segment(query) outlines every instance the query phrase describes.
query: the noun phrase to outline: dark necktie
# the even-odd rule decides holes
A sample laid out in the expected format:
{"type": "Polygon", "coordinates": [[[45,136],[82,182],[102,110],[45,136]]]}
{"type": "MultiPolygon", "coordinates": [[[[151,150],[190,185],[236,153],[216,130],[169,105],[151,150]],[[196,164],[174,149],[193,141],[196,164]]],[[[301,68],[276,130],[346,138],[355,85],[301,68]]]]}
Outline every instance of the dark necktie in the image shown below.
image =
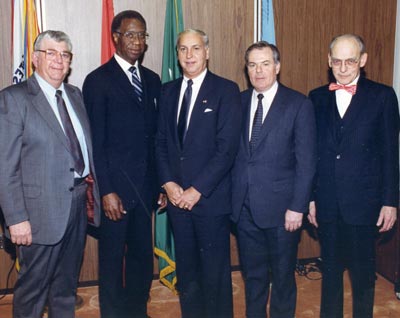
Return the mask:
{"type": "Polygon", "coordinates": [[[143,89],[142,84],[140,80],[137,72],[137,68],[135,66],[131,66],[129,69],[129,70],[132,74],[132,82],[134,87],[134,91],[139,101],[142,101],[143,89]]]}
{"type": "Polygon", "coordinates": [[[193,82],[191,79],[187,81],[187,87],[184,94],[182,101],[182,103],[178,120],[178,135],[181,146],[183,145],[187,130],[187,124],[189,111],[190,103],[191,103],[192,87],[193,82]]]}
{"type": "Polygon", "coordinates": [[[263,110],[262,99],[264,98],[263,94],[259,94],[257,95],[258,101],[258,103],[256,111],[254,116],[251,134],[250,143],[250,149],[251,153],[253,152],[261,131],[263,116],[263,110]]]}
{"type": "Polygon", "coordinates": [[[72,124],[68,111],[66,107],[65,102],[62,96],[62,91],[57,89],[56,94],[57,106],[65,134],[69,142],[70,149],[74,162],[74,168],[76,172],[80,175],[82,175],[84,168],[84,161],[80,145],[75,131],[72,124]]]}
{"type": "Polygon", "coordinates": [[[340,89],[344,89],[345,90],[352,95],[354,95],[355,94],[357,89],[357,85],[346,85],[334,83],[330,83],[329,88],[330,91],[335,91],[340,89]]]}

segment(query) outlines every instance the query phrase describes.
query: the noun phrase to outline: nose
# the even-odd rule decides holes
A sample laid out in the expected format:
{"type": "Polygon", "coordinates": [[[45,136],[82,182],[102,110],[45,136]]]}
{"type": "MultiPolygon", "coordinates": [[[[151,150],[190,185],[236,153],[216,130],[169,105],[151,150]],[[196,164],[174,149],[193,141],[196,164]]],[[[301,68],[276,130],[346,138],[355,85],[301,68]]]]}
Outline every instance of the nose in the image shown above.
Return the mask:
{"type": "Polygon", "coordinates": [[[190,48],[188,48],[186,54],[186,58],[191,58],[193,55],[192,49],[190,48]]]}
{"type": "Polygon", "coordinates": [[[63,63],[63,59],[61,55],[61,52],[56,52],[55,57],[55,59],[54,60],[58,63],[62,64],[63,63]]]}
{"type": "Polygon", "coordinates": [[[262,71],[262,64],[256,64],[256,71],[257,73],[261,73],[262,71]]]}
{"type": "Polygon", "coordinates": [[[341,61],[340,70],[340,71],[344,73],[345,71],[346,73],[347,68],[346,61],[341,61]]]}

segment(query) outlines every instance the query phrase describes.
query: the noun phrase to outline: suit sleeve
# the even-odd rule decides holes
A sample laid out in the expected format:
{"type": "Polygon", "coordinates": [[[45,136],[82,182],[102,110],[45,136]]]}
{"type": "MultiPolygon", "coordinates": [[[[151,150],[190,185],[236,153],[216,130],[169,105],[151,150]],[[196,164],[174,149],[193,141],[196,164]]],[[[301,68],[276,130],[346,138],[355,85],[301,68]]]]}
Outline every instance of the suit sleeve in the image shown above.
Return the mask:
{"type": "Polygon", "coordinates": [[[107,90],[102,83],[102,79],[89,75],[84,82],[82,91],[91,127],[93,148],[93,157],[98,183],[101,197],[114,191],[109,175],[109,165],[108,163],[105,144],[107,136],[107,114],[108,110],[107,107],[108,103],[107,90]]]}
{"type": "Polygon", "coordinates": [[[399,116],[398,101],[395,93],[393,89],[389,87],[389,91],[383,99],[383,123],[381,126],[381,131],[382,159],[383,194],[383,205],[397,207],[399,198],[399,116]]]}
{"type": "Polygon", "coordinates": [[[24,124],[23,120],[24,116],[19,106],[17,101],[11,93],[6,90],[0,93],[0,205],[4,215],[7,227],[24,221],[29,220],[29,215],[26,209],[24,195],[20,162],[23,141],[24,124]]]}
{"type": "Polygon", "coordinates": [[[178,182],[178,180],[175,180],[170,169],[168,151],[168,137],[167,133],[168,125],[168,105],[167,101],[169,101],[168,92],[167,85],[163,85],[162,87],[160,99],[160,105],[158,117],[158,123],[156,139],[156,158],[157,168],[160,185],[162,185],[170,181],[178,182]]]}
{"type": "Polygon", "coordinates": [[[204,169],[192,183],[192,186],[204,196],[209,197],[217,186],[230,170],[232,166],[238,150],[241,128],[242,113],[241,106],[241,101],[239,88],[236,84],[229,82],[221,87],[219,92],[220,96],[220,103],[217,124],[217,135],[215,136],[216,148],[215,154],[211,157],[204,169]]]}
{"type": "Polygon", "coordinates": [[[295,147],[294,151],[296,160],[295,176],[293,198],[291,203],[288,208],[293,211],[304,213],[308,212],[308,207],[313,186],[313,182],[316,169],[316,127],[315,116],[313,106],[309,99],[304,99],[297,115],[294,128],[295,147]]]}

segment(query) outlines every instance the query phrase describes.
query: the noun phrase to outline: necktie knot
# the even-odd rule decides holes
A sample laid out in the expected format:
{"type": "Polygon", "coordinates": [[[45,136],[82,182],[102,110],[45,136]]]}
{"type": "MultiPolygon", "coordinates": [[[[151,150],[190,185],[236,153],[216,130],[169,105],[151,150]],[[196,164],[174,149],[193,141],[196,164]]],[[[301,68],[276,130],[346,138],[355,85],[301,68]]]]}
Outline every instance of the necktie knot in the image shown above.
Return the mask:
{"type": "Polygon", "coordinates": [[[329,88],[330,91],[334,91],[338,90],[343,89],[352,95],[354,95],[355,94],[357,89],[357,85],[346,85],[335,83],[330,83],[329,88]]]}
{"type": "Polygon", "coordinates": [[[264,95],[260,93],[260,94],[257,95],[258,100],[261,101],[262,101],[262,100],[264,97],[264,95]]]}
{"type": "Polygon", "coordinates": [[[190,78],[187,82],[187,86],[190,87],[192,86],[193,82],[192,78],[191,80],[190,78]]]}

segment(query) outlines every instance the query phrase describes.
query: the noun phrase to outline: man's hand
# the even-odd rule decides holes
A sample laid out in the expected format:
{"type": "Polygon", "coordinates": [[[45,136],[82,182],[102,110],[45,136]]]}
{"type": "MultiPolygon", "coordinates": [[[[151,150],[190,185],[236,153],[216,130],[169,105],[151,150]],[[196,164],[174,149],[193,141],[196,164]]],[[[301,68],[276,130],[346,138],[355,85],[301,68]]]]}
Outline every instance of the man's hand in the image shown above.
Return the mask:
{"type": "Polygon", "coordinates": [[[302,224],[303,214],[303,213],[296,212],[288,209],[285,214],[285,229],[290,232],[293,232],[300,228],[302,224]]]}
{"type": "Polygon", "coordinates": [[[316,219],[316,215],[317,211],[316,210],[315,201],[311,201],[309,205],[309,212],[308,216],[307,216],[310,223],[316,227],[318,227],[318,224],[316,219]]]}
{"type": "Polygon", "coordinates": [[[184,191],[183,190],[177,183],[171,181],[164,184],[163,187],[166,192],[168,198],[171,203],[175,206],[177,205],[177,202],[180,198],[184,191]]]}
{"type": "Polygon", "coordinates": [[[121,220],[126,213],[124,209],[122,202],[119,197],[116,193],[110,193],[108,194],[103,196],[102,199],[103,208],[107,217],[112,220],[115,221],[121,220]]]}
{"type": "Polygon", "coordinates": [[[157,203],[159,206],[159,208],[160,210],[164,209],[167,205],[167,198],[166,194],[162,193],[160,193],[159,196],[157,203]]]}
{"type": "Polygon", "coordinates": [[[29,221],[24,221],[20,223],[19,223],[9,226],[9,231],[11,236],[11,240],[13,244],[20,245],[24,245],[28,246],[32,244],[32,239],[31,226],[29,221]]]}
{"type": "Polygon", "coordinates": [[[376,226],[381,227],[379,231],[380,232],[385,232],[390,230],[393,226],[396,221],[397,217],[397,210],[395,207],[383,206],[381,209],[379,217],[376,226]]]}
{"type": "Polygon", "coordinates": [[[179,200],[176,202],[178,206],[182,209],[188,210],[191,211],[193,207],[197,204],[201,197],[201,193],[194,188],[195,187],[190,187],[184,191],[179,200]]]}

